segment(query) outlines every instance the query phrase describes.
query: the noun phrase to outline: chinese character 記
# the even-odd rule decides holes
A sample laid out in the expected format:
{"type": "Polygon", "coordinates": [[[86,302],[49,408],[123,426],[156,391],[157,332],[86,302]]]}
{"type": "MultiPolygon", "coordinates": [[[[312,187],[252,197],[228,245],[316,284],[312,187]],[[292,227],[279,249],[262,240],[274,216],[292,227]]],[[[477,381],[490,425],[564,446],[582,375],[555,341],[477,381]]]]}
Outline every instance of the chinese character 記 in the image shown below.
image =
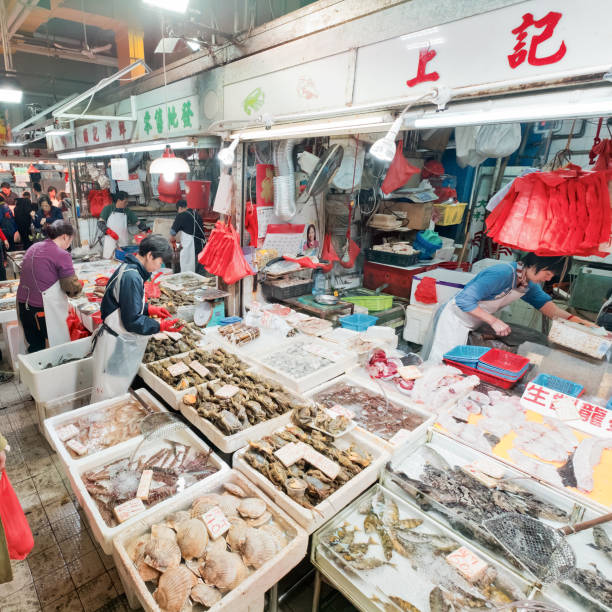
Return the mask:
{"type": "Polygon", "coordinates": [[[564,56],[567,50],[566,46],[563,40],[556,52],[544,57],[538,57],[537,53],[538,45],[548,40],[553,36],[555,28],[563,14],[551,10],[547,15],[536,21],[532,13],[527,13],[522,16],[523,22],[511,32],[517,36],[517,43],[512,54],[507,56],[510,67],[514,69],[522,64],[527,58],[527,63],[533,66],[541,66],[555,63],[561,60],[564,56]],[[527,30],[531,27],[542,29],[541,33],[532,35],[528,50],[525,41],[528,37],[527,30]]]}

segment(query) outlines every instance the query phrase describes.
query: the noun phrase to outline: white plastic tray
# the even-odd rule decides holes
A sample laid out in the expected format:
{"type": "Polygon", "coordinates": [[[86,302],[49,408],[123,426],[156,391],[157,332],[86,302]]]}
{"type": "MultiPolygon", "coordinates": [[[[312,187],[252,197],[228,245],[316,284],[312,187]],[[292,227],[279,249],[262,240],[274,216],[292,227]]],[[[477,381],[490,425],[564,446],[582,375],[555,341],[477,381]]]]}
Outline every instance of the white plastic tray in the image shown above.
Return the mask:
{"type": "Polygon", "coordinates": [[[194,272],[186,271],[178,273],[166,275],[160,280],[160,285],[175,290],[179,290],[183,289],[183,284],[186,280],[189,281],[193,280],[199,282],[202,287],[207,283],[204,277],[194,272]]]}
{"type": "Polygon", "coordinates": [[[248,448],[243,448],[235,453],[233,457],[233,467],[244,473],[247,477],[269,496],[310,534],[332,517],[377,480],[380,472],[389,458],[389,454],[379,446],[374,444],[369,440],[361,436],[355,431],[333,441],[336,447],[346,448],[352,444],[370,453],[372,457],[371,464],[316,506],[316,512],[306,508],[296,502],[259,472],[253,468],[242,457],[248,448]]]}
{"type": "Polygon", "coordinates": [[[68,343],[60,345],[29,354],[19,355],[19,368],[21,380],[28,388],[34,399],[40,402],[50,401],[60,396],[68,395],[89,388],[93,387],[93,356],[82,358],[90,352],[91,344],[91,336],[68,343]],[[74,357],[78,360],[47,369],[43,369],[46,364],[57,362],[61,357],[69,358],[74,357]]]}
{"type": "MultiPolygon", "coordinates": [[[[356,429],[359,433],[362,436],[383,449],[393,455],[408,442],[412,440],[420,437],[433,425],[435,418],[432,414],[421,408],[417,408],[410,402],[405,400],[399,395],[391,397],[391,394],[388,394],[389,401],[406,408],[424,418],[424,422],[411,431],[404,430],[406,435],[398,436],[396,440],[386,440],[378,435],[368,430],[363,426],[358,424],[356,429]]],[[[374,382],[354,378],[349,375],[343,375],[313,389],[304,396],[310,400],[315,401],[315,396],[326,389],[339,383],[346,383],[352,386],[359,386],[370,392],[380,396],[384,401],[384,397],[380,390],[374,382]]]]}
{"type": "Polygon", "coordinates": [[[4,310],[0,310],[0,323],[5,323],[17,320],[17,316],[16,299],[14,296],[13,298],[9,298],[4,300],[0,299],[0,303],[6,303],[10,301],[16,304],[14,308],[4,310]]]}
{"type": "Polygon", "coordinates": [[[249,355],[270,377],[283,384],[289,389],[297,393],[303,393],[329,380],[345,373],[347,369],[355,365],[358,359],[357,354],[345,351],[334,345],[309,336],[289,340],[257,355],[249,355]],[[291,376],[268,365],[266,361],[268,357],[277,353],[285,353],[290,354],[299,344],[311,344],[319,346],[335,351],[341,355],[340,359],[308,375],[298,379],[291,376]]]}
{"type": "MultiPolygon", "coordinates": [[[[45,426],[47,437],[51,440],[51,444],[58,454],[63,465],[68,469],[74,465],[79,464],[87,458],[98,456],[103,456],[112,449],[122,448],[135,440],[142,440],[142,436],[140,435],[125,440],[113,446],[79,457],[73,457],[67,449],[64,443],[58,438],[57,430],[76,421],[83,416],[94,415],[107,407],[117,405],[133,398],[130,392],[117,397],[92,404],[46,419],[45,426]]],[[[145,389],[140,389],[134,392],[139,397],[156,412],[166,412],[166,408],[145,389]]]]}
{"type": "MultiPolygon", "coordinates": [[[[140,444],[140,440],[136,439],[120,447],[115,447],[103,454],[98,454],[84,459],[77,464],[73,464],[68,471],[69,480],[80,505],[84,510],[94,536],[106,554],[112,554],[112,542],[115,536],[127,528],[144,519],[159,509],[166,508],[174,501],[179,500],[197,484],[183,490],[122,523],[112,527],[108,526],[101,515],[95,502],[86,489],[81,477],[83,473],[90,471],[122,458],[129,457],[136,447],[140,444]]],[[[178,442],[187,444],[201,451],[208,451],[208,446],[193,432],[189,429],[184,429],[167,435],[166,437],[178,442]]],[[[214,453],[210,454],[210,461],[219,470],[203,481],[216,482],[224,477],[224,472],[229,471],[229,466],[214,453]]],[[[160,448],[169,446],[164,440],[158,440],[142,446],[141,450],[151,455],[160,448]]]]}
{"type": "Polygon", "coordinates": [[[305,557],[308,541],[308,535],[267,497],[256,487],[235,470],[224,472],[222,478],[215,481],[209,480],[194,485],[180,500],[176,499],[162,509],[157,507],[154,512],[139,520],[115,538],[113,553],[114,560],[131,606],[136,609],[138,601],[147,612],[161,612],[151,593],[138,574],[126,550],[126,546],[135,538],[150,530],[152,524],[163,521],[168,514],[183,509],[188,509],[195,498],[206,493],[221,491],[221,482],[231,482],[237,484],[251,496],[263,499],[274,518],[291,538],[286,546],[276,555],[257,570],[253,571],[238,587],[225,595],[222,600],[209,609],[209,612],[218,612],[225,610],[240,612],[256,608],[263,599],[264,594],[305,557]]]}

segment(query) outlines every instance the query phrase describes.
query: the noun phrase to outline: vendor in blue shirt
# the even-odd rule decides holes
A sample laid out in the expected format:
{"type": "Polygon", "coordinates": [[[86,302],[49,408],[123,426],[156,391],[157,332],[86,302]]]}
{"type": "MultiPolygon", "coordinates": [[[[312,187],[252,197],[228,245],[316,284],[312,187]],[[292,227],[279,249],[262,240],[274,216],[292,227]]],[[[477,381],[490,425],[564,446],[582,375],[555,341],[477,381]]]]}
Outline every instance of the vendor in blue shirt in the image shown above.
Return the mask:
{"type": "Polygon", "coordinates": [[[434,333],[429,360],[435,362],[441,362],[444,354],[456,346],[467,344],[469,332],[476,329],[484,323],[489,324],[498,336],[508,336],[512,330],[509,325],[495,316],[496,312],[518,299],[522,299],[551,319],[557,318],[568,319],[589,326],[593,324],[561,309],[554,304],[550,296],[544,292],[540,284],[551,280],[555,276],[561,274],[565,266],[570,264],[567,257],[541,257],[529,252],[520,262],[509,262],[497,264],[485,269],[478,274],[451,300],[441,307],[434,333]]]}

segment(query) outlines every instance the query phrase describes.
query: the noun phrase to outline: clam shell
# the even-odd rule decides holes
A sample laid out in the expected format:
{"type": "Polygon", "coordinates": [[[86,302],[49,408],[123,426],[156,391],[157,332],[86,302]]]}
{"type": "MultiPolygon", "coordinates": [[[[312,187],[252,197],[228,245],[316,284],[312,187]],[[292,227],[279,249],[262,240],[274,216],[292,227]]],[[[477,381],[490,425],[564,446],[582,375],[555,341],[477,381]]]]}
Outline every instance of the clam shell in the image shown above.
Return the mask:
{"type": "Polygon", "coordinates": [[[260,527],[260,531],[265,532],[276,540],[278,544],[279,550],[285,547],[288,543],[288,539],[285,534],[275,523],[269,523],[260,527]]]}
{"type": "Polygon", "coordinates": [[[191,518],[191,513],[188,511],[182,510],[174,513],[168,516],[165,521],[166,525],[171,528],[177,531],[179,524],[191,518]]]}
{"type": "Polygon", "coordinates": [[[207,607],[211,607],[222,599],[222,595],[217,588],[203,583],[199,583],[194,586],[191,591],[191,597],[194,601],[207,607]]]}
{"type": "Polygon", "coordinates": [[[256,569],[260,568],[263,564],[272,558],[279,550],[277,540],[266,532],[253,528],[249,528],[247,532],[246,539],[242,551],[243,559],[246,564],[252,566],[256,569]]]}
{"type": "Polygon", "coordinates": [[[272,514],[266,510],[261,516],[255,519],[247,519],[248,526],[256,528],[264,525],[269,522],[272,517],[272,514]]]}
{"type": "Polygon", "coordinates": [[[178,544],[174,541],[167,538],[152,538],[145,547],[144,554],[144,561],[152,567],[162,572],[164,572],[171,568],[178,567],[181,561],[181,552],[178,544]]]}
{"type": "Polygon", "coordinates": [[[206,583],[222,590],[231,590],[237,587],[248,575],[248,570],[241,558],[237,553],[222,552],[215,552],[208,555],[204,565],[200,567],[200,572],[206,583]]]}
{"type": "Polygon", "coordinates": [[[184,566],[180,566],[169,569],[160,577],[157,590],[154,592],[153,597],[164,612],[180,612],[198,579],[193,575],[191,571],[184,566]]]}
{"type": "Polygon", "coordinates": [[[233,524],[227,533],[226,539],[227,543],[233,552],[240,552],[245,542],[249,527],[243,520],[242,523],[233,524]]]}
{"type": "Polygon", "coordinates": [[[191,512],[191,517],[198,518],[212,508],[217,505],[221,496],[216,494],[210,494],[197,498],[192,505],[191,512]]]}
{"type": "Polygon", "coordinates": [[[242,517],[255,519],[260,517],[266,511],[267,507],[264,501],[258,498],[252,498],[244,498],[238,506],[238,511],[242,517]]]}
{"type": "Polygon", "coordinates": [[[155,524],[151,526],[151,538],[159,539],[166,538],[176,542],[176,532],[166,524],[161,523],[159,524],[155,524]]]}
{"type": "Polygon", "coordinates": [[[190,559],[203,556],[208,542],[208,535],[207,530],[203,522],[195,517],[181,523],[178,528],[177,537],[177,542],[180,548],[183,559],[190,559]]]}
{"type": "Polygon", "coordinates": [[[243,489],[238,485],[234,483],[230,482],[223,483],[223,488],[229,493],[238,497],[243,498],[247,497],[247,495],[243,489]]]}

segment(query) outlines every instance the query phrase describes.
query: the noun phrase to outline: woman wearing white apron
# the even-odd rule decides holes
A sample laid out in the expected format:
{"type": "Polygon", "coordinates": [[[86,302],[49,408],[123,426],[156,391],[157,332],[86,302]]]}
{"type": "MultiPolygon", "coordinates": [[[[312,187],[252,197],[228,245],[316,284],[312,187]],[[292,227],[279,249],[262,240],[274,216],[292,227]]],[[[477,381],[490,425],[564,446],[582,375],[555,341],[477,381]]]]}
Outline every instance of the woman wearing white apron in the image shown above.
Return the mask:
{"type": "Polygon", "coordinates": [[[137,224],[137,216],[132,210],[127,207],[128,201],[128,194],[122,190],[116,193],[116,199],[115,204],[110,204],[104,207],[100,215],[100,219],[106,222],[107,229],[111,231],[104,236],[103,249],[103,258],[108,259],[113,257],[116,248],[128,245],[129,241],[129,237],[128,226],[137,224]]]}
{"type": "Polygon", "coordinates": [[[150,336],[161,331],[177,331],[181,328],[175,319],[169,319],[170,314],[165,308],[150,306],[145,302],[144,282],[161,267],[163,260],[172,256],[169,242],[159,234],[154,234],[144,239],[140,244],[138,253],[134,255],[128,254],[124,263],[117,268],[109,280],[101,305],[102,324],[94,336],[93,341],[94,373],[92,403],[126,393],[139,368],[150,336]],[[152,318],[153,315],[163,318],[160,322],[152,318]]]}
{"type": "Polygon", "coordinates": [[[473,279],[450,301],[439,309],[430,351],[425,347],[421,355],[433,362],[441,362],[444,354],[456,346],[467,343],[469,332],[478,328],[484,323],[489,324],[498,336],[507,336],[511,331],[510,325],[493,315],[497,312],[518,299],[522,299],[548,317],[567,319],[590,326],[594,325],[563,310],[553,303],[550,296],[541,288],[540,283],[547,282],[557,275],[561,274],[565,266],[569,264],[568,257],[540,257],[530,252],[519,262],[508,262],[497,264],[482,271],[473,279]]]}
{"type": "Polygon", "coordinates": [[[205,241],[205,236],[203,223],[199,214],[193,209],[189,209],[185,200],[179,200],[177,203],[177,214],[170,231],[171,237],[171,241],[175,243],[175,237],[180,231],[180,242],[181,246],[180,257],[180,266],[181,272],[189,271],[203,274],[204,270],[197,260],[197,257],[204,247],[205,241]]]}
{"type": "Polygon", "coordinates": [[[18,316],[30,353],[43,349],[47,346],[56,346],[70,341],[68,326],[66,322],[68,315],[68,297],[76,297],[81,291],[82,287],[75,274],[71,255],[67,251],[73,239],[74,227],[69,223],[61,219],[50,224],[45,224],[43,231],[47,235],[47,239],[31,246],[25,253],[17,294],[18,316]]]}

